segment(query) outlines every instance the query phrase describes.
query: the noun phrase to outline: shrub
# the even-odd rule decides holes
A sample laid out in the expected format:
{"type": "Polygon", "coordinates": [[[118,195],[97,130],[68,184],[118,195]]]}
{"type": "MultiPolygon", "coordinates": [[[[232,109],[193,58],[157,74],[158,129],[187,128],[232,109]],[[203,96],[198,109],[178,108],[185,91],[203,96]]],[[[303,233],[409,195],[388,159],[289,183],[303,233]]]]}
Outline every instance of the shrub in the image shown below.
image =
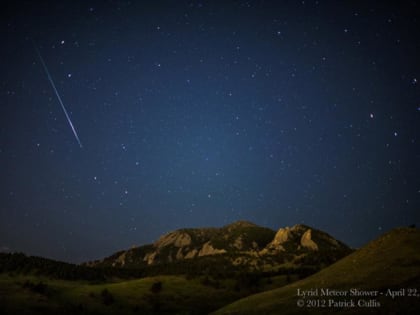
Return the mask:
{"type": "Polygon", "coordinates": [[[23,284],[23,288],[26,288],[32,291],[33,292],[44,295],[48,295],[48,285],[40,281],[38,283],[34,283],[31,281],[30,280],[26,280],[23,284]]]}
{"type": "Polygon", "coordinates": [[[150,289],[150,291],[154,294],[159,294],[161,291],[163,287],[162,283],[161,281],[157,281],[153,283],[150,289]]]}
{"type": "Polygon", "coordinates": [[[114,302],[114,298],[112,294],[106,288],[102,290],[101,295],[102,301],[104,305],[110,305],[114,302]]]}

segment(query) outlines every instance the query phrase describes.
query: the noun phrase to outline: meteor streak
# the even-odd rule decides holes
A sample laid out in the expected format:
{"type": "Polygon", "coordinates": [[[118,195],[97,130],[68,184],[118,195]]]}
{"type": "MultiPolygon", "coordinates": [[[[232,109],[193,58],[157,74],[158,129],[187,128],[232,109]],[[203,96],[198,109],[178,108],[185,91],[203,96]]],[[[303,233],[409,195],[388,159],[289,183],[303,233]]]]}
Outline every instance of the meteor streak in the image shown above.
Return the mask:
{"type": "Polygon", "coordinates": [[[34,47],[46,73],[50,83],[59,101],[69,124],[72,130],[75,137],[81,148],[82,148],[82,144],[79,138],[75,128],[70,118],[61,98],[57,90],[53,80],[45,63],[44,60],[41,55],[40,52],[36,46],[33,42],[34,47]]]}

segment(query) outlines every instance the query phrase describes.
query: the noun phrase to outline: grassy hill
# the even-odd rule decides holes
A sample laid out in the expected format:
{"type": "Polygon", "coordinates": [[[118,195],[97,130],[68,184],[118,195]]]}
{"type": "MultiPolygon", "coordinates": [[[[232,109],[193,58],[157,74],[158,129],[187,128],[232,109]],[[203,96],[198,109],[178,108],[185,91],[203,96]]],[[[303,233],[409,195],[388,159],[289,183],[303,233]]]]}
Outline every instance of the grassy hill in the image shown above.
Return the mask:
{"type": "Polygon", "coordinates": [[[207,284],[199,279],[187,279],[181,276],[167,276],[151,277],[135,280],[107,283],[94,284],[82,281],[70,281],[30,276],[2,274],[0,278],[0,314],[7,314],[192,314],[206,314],[239,298],[240,294],[230,289],[222,287],[218,288],[207,284]]]}
{"type": "Polygon", "coordinates": [[[416,294],[420,295],[420,230],[413,228],[399,228],[391,231],[334,264],[307,278],[281,288],[246,297],[213,313],[214,315],[231,314],[242,314],[246,315],[257,314],[283,314],[329,314],[339,312],[343,314],[416,314],[420,309],[420,297],[406,296],[414,291],[407,292],[409,288],[417,289],[416,294]],[[373,299],[381,306],[368,308],[354,307],[355,308],[329,307],[329,298],[336,301],[353,299],[357,303],[358,299],[370,300],[370,298],[356,297],[339,298],[321,296],[303,299],[304,307],[297,307],[297,301],[302,298],[297,296],[298,289],[302,291],[316,288],[345,291],[355,288],[359,290],[378,290],[378,297],[373,299]],[[393,298],[387,295],[387,289],[396,290],[405,289],[405,296],[393,298]],[[326,300],[326,307],[306,307],[310,300],[322,300],[326,300]]]}
{"type": "MultiPolygon", "coordinates": [[[[153,266],[154,270],[135,270],[116,268],[107,269],[73,265],[40,257],[35,257],[17,254],[0,254],[0,314],[185,314],[207,314],[244,296],[285,285],[300,278],[300,274],[285,274],[265,276],[261,274],[239,273],[234,277],[225,277],[217,266],[218,260],[208,265],[200,263],[199,267],[204,268],[205,275],[174,275],[162,274],[167,269],[160,266],[153,266]],[[207,268],[216,264],[215,268],[207,268]]],[[[198,268],[195,263],[190,266],[198,268]]],[[[176,271],[176,264],[172,271],[176,271]]],[[[194,274],[200,274],[197,270],[194,274]]]]}

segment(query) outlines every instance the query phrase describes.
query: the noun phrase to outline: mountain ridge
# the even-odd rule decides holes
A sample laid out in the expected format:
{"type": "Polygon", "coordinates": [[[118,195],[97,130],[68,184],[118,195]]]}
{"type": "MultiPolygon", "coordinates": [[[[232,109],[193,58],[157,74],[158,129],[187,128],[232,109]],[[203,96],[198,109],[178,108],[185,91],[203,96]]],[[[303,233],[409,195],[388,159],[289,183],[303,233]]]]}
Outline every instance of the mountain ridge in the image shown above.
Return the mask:
{"type": "Polygon", "coordinates": [[[84,263],[88,266],[99,266],[129,268],[143,267],[204,258],[217,257],[227,258],[228,263],[237,266],[244,266],[250,270],[267,272],[284,266],[289,268],[315,264],[323,267],[352,252],[350,248],[327,233],[303,224],[297,224],[291,227],[280,228],[277,232],[269,228],[263,227],[249,221],[240,220],[220,227],[182,228],[163,234],[153,243],[131,248],[126,250],[119,251],[103,259],[84,263]]]}

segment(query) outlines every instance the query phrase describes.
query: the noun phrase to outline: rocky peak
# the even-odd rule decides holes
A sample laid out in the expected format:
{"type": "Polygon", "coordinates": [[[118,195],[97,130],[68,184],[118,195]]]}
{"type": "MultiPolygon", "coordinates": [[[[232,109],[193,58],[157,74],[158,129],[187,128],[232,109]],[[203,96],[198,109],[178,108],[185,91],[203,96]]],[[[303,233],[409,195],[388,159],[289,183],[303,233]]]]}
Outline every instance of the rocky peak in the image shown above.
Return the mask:
{"type": "Polygon", "coordinates": [[[333,248],[336,244],[338,245],[337,241],[325,233],[317,230],[314,230],[308,226],[302,224],[298,224],[291,227],[280,228],[276,234],[272,242],[271,242],[259,253],[263,255],[266,254],[274,254],[287,251],[294,250],[308,249],[314,251],[319,251],[319,245],[313,238],[313,234],[315,234],[317,240],[321,239],[325,242],[329,242],[333,248]]]}
{"type": "Polygon", "coordinates": [[[225,229],[230,230],[236,229],[238,228],[253,227],[257,227],[259,226],[251,222],[244,220],[239,220],[225,226],[224,227],[225,229]]]}

